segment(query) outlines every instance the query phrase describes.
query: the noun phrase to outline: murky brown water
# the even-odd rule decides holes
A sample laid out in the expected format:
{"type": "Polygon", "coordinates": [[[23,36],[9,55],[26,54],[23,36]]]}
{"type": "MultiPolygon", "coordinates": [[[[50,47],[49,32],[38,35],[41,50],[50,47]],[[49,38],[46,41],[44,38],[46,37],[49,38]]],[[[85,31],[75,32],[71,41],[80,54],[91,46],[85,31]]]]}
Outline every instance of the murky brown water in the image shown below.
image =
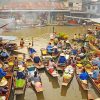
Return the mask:
{"type": "MultiPolygon", "coordinates": [[[[71,83],[68,87],[63,87],[61,86],[62,80],[62,76],[58,77],[58,79],[54,78],[53,78],[44,71],[42,71],[40,72],[41,76],[44,89],[43,93],[37,93],[31,88],[27,88],[25,94],[25,96],[23,96],[21,95],[16,97],[16,100],[87,100],[87,93],[84,92],[78,84],[75,75],[71,83]]],[[[49,38],[49,33],[52,33],[52,26],[48,26],[46,27],[39,28],[34,28],[18,30],[11,32],[7,32],[3,34],[6,35],[14,35],[19,37],[19,38],[23,37],[25,39],[32,39],[30,38],[34,37],[34,47],[40,54],[40,48],[45,47],[47,45],[49,38]]],[[[75,27],[59,26],[55,26],[55,31],[58,32],[66,32],[69,36],[70,37],[72,38],[74,33],[84,33],[86,30],[86,28],[80,27],[75,27]]],[[[95,92],[93,88],[90,83],[90,86],[89,84],[90,89],[96,98],[97,96],[98,98],[97,92],[95,92]]]]}

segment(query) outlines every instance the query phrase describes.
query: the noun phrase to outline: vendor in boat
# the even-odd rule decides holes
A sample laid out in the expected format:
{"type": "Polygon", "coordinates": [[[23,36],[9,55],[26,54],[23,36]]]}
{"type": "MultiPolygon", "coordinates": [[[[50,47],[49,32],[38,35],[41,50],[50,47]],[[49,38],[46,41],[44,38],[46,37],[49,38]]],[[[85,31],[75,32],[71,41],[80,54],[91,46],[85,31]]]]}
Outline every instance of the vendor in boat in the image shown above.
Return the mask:
{"type": "Polygon", "coordinates": [[[86,56],[86,50],[84,46],[82,46],[79,51],[78,56],[82,59],[84,59],[86,56]]]}
{"type": "Polygon", "coordinates": [[[61,50],[62,52],[62,43],[60,39],[57,44],[57,46],[60,52],[61,50]]]}
{"type": "Polygon", "coordinates": [[[30,42],[28,46],[28,51],[31,56],[33,54],[37,52],[33,49],[33,48],[30,42]]]}
{"type": "Polygon", "coordinates": [[[39,56],[38,57],[37,53],[35,53],[33,59],[34,63],[37,64],[41,65],[41,60],[39,56]]]}
{"type": "Polygon", "coordinates": [[[92,60],[92,64],[95,65],[97,65],[100,71],[100,57],[99,57],[96,55],[92,60]]]}
{"type": "Polygon", "coordinates": [[[7,73],[3,71],[2,66],[3,66],[0,62],[0,79],[1,79],[5,76],[6,76],[7,73]]]}
{"type": "Polygon", "coordinates": [[[48,54],[52,55],[53,49],[53,45],[52,47],[51,43],[49,43],[46,48],[48,53],[48,54]]]}
{"type": "Polygon", "coordinates": [[[71,51],[72,55],[77,55],[78,53],[78,51],[76,46],[75,45],[71,51]]]}
{"type": "Polygon", "coordinates": [[[89,76],[85,69],[86,68],[83,68],[81,74],[79,76],[80,80],[84,83],[87,84],[87,81],[89,76]]]}
{"type": "Polygon", "coordinates": [[[59,53],[58,50],[58,49],[57,45],[54,45],[53,50],[53,54],[56,55],[59,53]]]}
{"type": "Polygon", "coordinates": [[[18,65],[19,70],[18,70],[17,74],[17,78],[20,79],[24,79],[25,78],[25,74],[24,70],[25,72],[25,67],[21,66],[23,65],[18,65]]]}
{"type": "Polygon", "coordinates": [[[67,61],[64,53],[61,53],[59,58],[58,61],[58,65],[66,65],[67,61]]]}
{"type": "Polygon", "coordinates": [[[70,49],[71,47],[71,45],[68,39],[66,42],[66,49],[70,49]]]}
{"type": "Polygon", "coordinates": [[[24,42],[23,38],[21,38],[20,43],[20,47],[23,48],[24,46],[24,42]]]}
{"type": "Polygon", "coordinates": [[[92,77],[94,79],[98,79],[99,75],[99,71],[98,66],[94,66],[92,77]]]}
{"type": "Polygon", "coordinates": [[[34,83],[42,81],[40,79],[40,77],[37,71],[34,72],[34,78],[33,76],[32,81],[34,81],[34,83]]]}
{"type": "Polygon", "coordinates": [[[53,73],[54,71],[54,67],[58,67],[57,66],[54,61],[53,59],[50,59],[48,63],[47,70],[49,70],[50,73],[53,73]]]}
{"type": "Polygon", "coordinates": [[[9,56],[8,52],[4,49],[3,50],[1,54],[1,60],[6,60],[9,56]]]}

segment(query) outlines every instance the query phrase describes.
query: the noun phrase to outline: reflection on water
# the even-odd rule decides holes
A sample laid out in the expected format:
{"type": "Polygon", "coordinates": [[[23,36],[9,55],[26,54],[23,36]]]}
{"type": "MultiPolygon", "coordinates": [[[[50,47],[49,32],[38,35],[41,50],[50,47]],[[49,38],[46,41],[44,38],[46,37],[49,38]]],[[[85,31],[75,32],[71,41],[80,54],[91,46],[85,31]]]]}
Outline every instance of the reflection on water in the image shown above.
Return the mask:
{"type": "Polygon", "coordinates": [[[46,74],[49,80],[49,82],[51,82],[53,88],[60,88],[60,86],[58,82],[58,78],[56,76],[55,78],[50,75],[46,72],[46,74]]]}

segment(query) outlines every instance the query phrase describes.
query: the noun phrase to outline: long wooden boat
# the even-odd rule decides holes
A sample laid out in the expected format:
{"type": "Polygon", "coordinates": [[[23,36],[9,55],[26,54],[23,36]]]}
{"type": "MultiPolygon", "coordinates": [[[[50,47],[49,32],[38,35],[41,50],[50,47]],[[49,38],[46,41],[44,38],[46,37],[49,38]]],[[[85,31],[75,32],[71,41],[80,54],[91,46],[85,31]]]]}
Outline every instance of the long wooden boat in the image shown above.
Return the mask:
{"type": "Polygon", "coordinates": [[[36,67],[32,66],[34,67],[28,67],[27,65],[27,75],[31,82],[31,84],[34,88],[36,91],[37,92],[42,92],[43,90],[43,88],[41,78],[36,67]],[[35,83],[34,78],[34,72],[36,72],[37,70],[38,75],[39,76],[35,78],[37,78],[35,83]]]}
{"type": "MultiPolygon", "coordinates": [[[[65,79],[64,76],[63,76],[62,86],[68,86],[72,80],[74,76],[74,68],[72,73],[70,73],[71,77],[69,79],[65,79]]],[[[65,71],[64,70],[63,75],[64,75],[65,71]]]]}
{"type": "Polygon", "coordinates": [[[89,78],[94,87],[98,92],[100,95],[100,79],[98,80],[94,80],[91,76],[90,74],[89,77],[89,78]]]}
{"type": "Polygon", "coordinates": [[[49,70],[47,66],[46,65],[45,69],[47,73],[48,73],[53,77],[58,77],[59,76],[58,73],[54,67],[51,72],[50,70],[49,70]]]}
{"type": "Polygon", "coordinates": [[[93,45],[93,44],[89,42],[90,48],[96,52],[96,54],[100,55],[100,50],[93,45]]]}
{"type": "Polygon", "coordinates": [[[31,82],[32,86],[35,88],[36,92],[42,92],[43,90],[42,82],[40,77],[39,76],[40,80],[41,81],[35,82],[31,82]]]}
{"type": "Polygon", "coordinates": [[[76,66],[76,71],[75,72],[76,78],[80,86],[80,88],[81,86],[83,90],[88,91],[89,90],[88,86],[88,82],[85,84],[81,81],[79,77],[80,73],[77,68],[76,66]]]}
{"type": "Polygon", "coordinates": [[[12,82],[13,74],[9,73],[4,77],[7,79],[7,85],[2,87],[7,87],[8,88],[6,93],[4,94],[0,94],[0,96],[2,96],[6,99],[4,100],[9,100],[10,95],[12,86],[12,82]]]}

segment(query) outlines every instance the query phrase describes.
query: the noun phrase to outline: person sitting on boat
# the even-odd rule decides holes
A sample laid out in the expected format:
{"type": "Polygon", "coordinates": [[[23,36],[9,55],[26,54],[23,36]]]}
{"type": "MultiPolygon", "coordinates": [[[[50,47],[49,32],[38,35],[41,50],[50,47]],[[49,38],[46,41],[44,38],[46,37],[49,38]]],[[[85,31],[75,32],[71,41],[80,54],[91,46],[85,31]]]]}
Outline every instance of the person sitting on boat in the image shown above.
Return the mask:
{"type": "Polygon", "coordinates": [[[78,56],[82,59],[84,59],[86,56],[85,52],[86,54],[86,50],[84,46],[82,46],[79,51],[79,52],[78,56]]]}
{"type": "Polygon", "coordinates": [[[48,63],[47,69],[52,75],[54,72],[54,67],[58,67],[57,66],[54,61],[53,59],[50,59],[48,63]]]}
{"type": "Polygon", "coordinates": [[[92,76],[93,79],[98,79],[99,75],[99,71],[98,66],[94,66],[94,68],[92,76]]]}
{"type": "Polygon", "coordinates": [[[0,79],[1,79],[5,76],[6,76],[7,73],[3,71],[1,62],[0,65],[0,79]]]}
{"type": "Polygon", "coordinates": [[[58,50],[57,45],[54,45],[53,50],[54,55],[58,54],[59,53],[58,50]]]}
{"type": "Polygon", "coordinates": [[[33,59],[34,63],[41,65],[39,64],[41,64],[41,60],[39,56],[35,53],[33,59]]]}
{"type": "Polygon", "coordinates": [[[40,77],[37,71],[35,71],[34,74],[33,80],[31,80],[35,82],[34,83],[42,81],[40,79],[40,77]]]}
{"type": "Polygon", "coordinates": [[[20,79],[24,79],[25,77],[25,71],[24,73],[25,69],[22,65],[18,65],[19,70],[18,70],[17,74],[17,78],[20,79]]]}
{"type": "Polygon", "coordinates": [[[49,43],[46,48],[48,53],[48,54],[52,55],[53,49],[53,45],[52,47],[51,43],[49,43]]]}
{"type": "Polygon", "coordinates": [[[66,49],[70,49],[71,47],[71,45],[68,39],[66,42],[66,49]]]}
{"type": "Polygon", "coordinates": [[[8,52],[4,49],[2,53],[1,52],[1,57],[2,55],[3,60],[7,59],[9,56],[8,52]]]}
{"type": "Polygon", "coordinates": [[[61,53],[59,58],[58,61],[58,65],[66,65],[67,61],[64,53],[61,53]]]}
{"type": "Polygon", "coordinates": [[[85,84],[87,84],[87,81],[89,76],[85,69],[86,68],[83,68],[81,74],[79,76],[80,80],[85,84]]]}
{"type": "Polygon", "coordinates": [[[76,45],[71,51],[71,52],[73,55],[77,55],[78,53],[78,49],[77,51],[76,45]]]}
{"type": "Polygon", "coordinates": [[[62,52],[62,43],[60,39],[57,44],[57,46],[60,52],[61,50],[62,52]]]}
{"type": "Polygon", "coordinates": [[[31,83],[34,85],[37,92],[43,91],[43,89],[40,77],[37,71],[34,72],[34,76],[35,77],[31,78],[31,83]]]}
{"type": "Polygon", "coordinates": [[[21,38],[20,43],[20,47],[23,48],[24,46],[24,42],[23,38],[21,38]]]}
{"type": "Polygon", "coordinates": [[[32,43],[29,43],[28,47],[28,51],[31,56],[32,54],[36,53],[35,48],[34,50],[31,44],[32,43]]]}

